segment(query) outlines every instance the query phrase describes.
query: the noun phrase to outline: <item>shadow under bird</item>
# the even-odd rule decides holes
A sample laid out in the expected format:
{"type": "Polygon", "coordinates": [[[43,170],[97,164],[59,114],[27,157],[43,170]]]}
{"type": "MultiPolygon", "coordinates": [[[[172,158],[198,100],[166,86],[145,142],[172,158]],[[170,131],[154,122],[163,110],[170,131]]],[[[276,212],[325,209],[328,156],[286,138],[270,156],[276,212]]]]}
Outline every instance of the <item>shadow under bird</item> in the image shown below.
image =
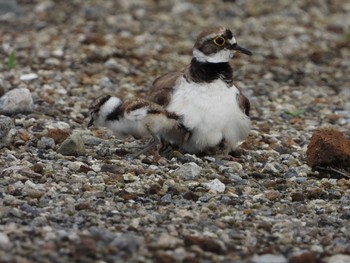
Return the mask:
{"type": "Polygon", "coordinates": [[[139,139],[148,136],[152,137],[148,144],[141,150],[132,156],[134,158],[150,150],[160,144],[163,140],[168,142],[175,141],[180,141],[186,137],[186,131],[179,121],[180,117],[174,113],[169,112],[159,105],[149,101],[139,98],[123,101],[120,98],[107,95],[100,98],[90,109],[91,118],[88,124],[88,127],[94,126],[97,127],[106,127],[111,130],[116,138],[120,139],[124,139],[130,136],[139,139]]]}
{"type": "Polygon", "coordinates": [[[182,123],[190,133],[190,137],[186,140],[179,142],[181,149],[190,153],[198,153],[218,147],[224,150],[226,154],[235,149],[249,134],[251,127],[249,115],[250,105],[249,101],[244,95],[240,89],[233,84],[232,68],[229,63],[230,59],[234,56],[235,52],[239,52],[248,55],[253,55],[250,51],[238,45],[235,38],[230,30],[224,27],[213,27],[205,30],[198,36],[193,49],[193,57],[190,65],[180,72],[171,72],[157,78],[154,82],[150,92],[151,101],[163,106],[168,111],[182,117],[182,123]]]}

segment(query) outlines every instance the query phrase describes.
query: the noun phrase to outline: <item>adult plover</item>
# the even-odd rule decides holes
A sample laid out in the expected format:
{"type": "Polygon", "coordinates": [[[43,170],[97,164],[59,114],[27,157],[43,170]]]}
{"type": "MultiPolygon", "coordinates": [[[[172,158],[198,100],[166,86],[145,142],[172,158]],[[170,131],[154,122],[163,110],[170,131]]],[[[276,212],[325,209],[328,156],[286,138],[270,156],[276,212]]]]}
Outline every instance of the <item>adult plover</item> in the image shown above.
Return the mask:
{"type": "Polygon", "coordinates": [[[88,127],[94,126],[99,127],[108,127],[118,139],[124,139],[129,136],[133,136],[137,139],[147,136],[152,136],[152,138],[148,144],[140,151],[133,155],[134,158],[146,152],[155,147],[163,140],[167,142],[180,141],[186,138],[187,131],[179,121],[181,118],[174,113],[170,113],[161,106],[149,101],[139,98],[123,101],[117,97],[107,95],[100,98],[90,109],[91,118],[88,124],[88,127]]]}
{"type": "Polygon", "coordinates": [[[223,150],[227,153],[235,149],[239,143],[247,137],[250,131],[251,127],[249,116],[250,104],[249,100],[243,95],[242,91],[233,84],[232,69],[229,63],[235,52],[239,52],[248,55],[253,55],[250,51],[239,46],[231,31],[224,27],[213,27],[205,30],[198,36],[193,49],[193,57],[190,65],[180,72],[171,72],[160,77],[155,80],[150,91],[151,100],[163,106],[170,112],[182,117],[182,122],[191,135],[188,140],[184,140],[181,146],[183,150],[192,153],[204,152],[217,146],[222,146],[223,150]]]}

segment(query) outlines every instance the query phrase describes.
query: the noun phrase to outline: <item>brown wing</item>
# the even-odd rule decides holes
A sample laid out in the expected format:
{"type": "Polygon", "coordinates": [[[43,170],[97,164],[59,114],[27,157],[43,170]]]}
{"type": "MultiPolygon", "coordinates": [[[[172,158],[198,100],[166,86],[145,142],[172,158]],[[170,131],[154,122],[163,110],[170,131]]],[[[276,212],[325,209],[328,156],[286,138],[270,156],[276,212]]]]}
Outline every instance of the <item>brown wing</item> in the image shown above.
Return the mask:
{"type": "Polygon", "coordinates": [[[172,92],[176,82],[179,77],[181,76],[182,72],[171,72],[157,78],[153,83],[153,84],[150,90],[150,100],[158,104],[163,106],[167,106],[169,104],[172,92]]]}
{"type": "Polygon", "coordinates": [[[248,116],[249,116],[250,110],[250,102],[246,96],[241,92],[240,93],[238,96],[238,99],[239,105],[243,112],[248,116]]]}

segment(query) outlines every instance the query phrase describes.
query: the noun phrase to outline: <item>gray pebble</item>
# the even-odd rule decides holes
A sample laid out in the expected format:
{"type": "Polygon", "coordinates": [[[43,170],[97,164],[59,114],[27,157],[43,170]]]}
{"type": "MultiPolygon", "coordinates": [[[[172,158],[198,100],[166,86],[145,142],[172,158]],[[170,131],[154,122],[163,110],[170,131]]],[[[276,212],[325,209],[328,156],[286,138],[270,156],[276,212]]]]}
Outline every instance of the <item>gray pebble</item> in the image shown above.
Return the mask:
{"type": "Polygon", "coordinates": [[[173,172],[173,176],[177,176],[182,178],[185,180],[193,180],[199,176],[202,169],[196,163],[192,162],[182,165],[173,172]]]}
{"type": "Polygon", "coordinates": [[[162,202],[160,203],[171,203],[172,201],[172,195],[170,194],[165,194],[165,195],[161,197],[160,201],[162,202]]]}
{"type": "Polygon", "coordinates": [[[85,154],[85,147],[84,142],[80,133],[73,133],[72,135],[68,137],[65,141],[63,141],[61,145],[58,149],[57,151],[63,155],[72,156],[79,156],[85,154]]]}
{"type": "Polygon", "coordinates": [[[38,141],[37,146],[39,149],[53,149],[55,147],[55,143],[54,139],[46,137],[43,137],[38,141]]]}
{"type": "Polygon", "coordinates": [[[10,239],[9,238],[6,233],[0,232],[0,248],[3,249],[7,249],[11,247],[10,239]]]}
{"type": "Polygon", "coordinates": [[[224,192],[226,187],[225,188],[225,184],[224,184],[218,179],[213,179],[213,180],[207,183],[203,183],[203,185],[207,187],[208,189],[219,193],[223,193],[224,192]]]}
{"type": "Polygon", "coordinates": [[[0,99],[0,114],[9,115],[11,115],[19,113],[27,113],[32,112],[34,103],[33,102],[32,96],[30,91],[26,88],[16,88],[14,89],[9,91],[3,95],[0,99]]]}
{"type": "Polygon", "coordinates": [[[127,253],[136,253],[140,246],[140,242],[143,240],[140,237],[135,235],[136,234],[129,233],[125,233],[114,239],[109,245],[110,247],[114,247],[118,248],[122,251],[123,251],[127,253]]]}
{"type": "Polygon", "coordinates": [[[251,258],[251,263],[286,263],[288,262],[286,258],[282,255],[266,254],[262,254],[264,255],[254,255],[252,259],[251,258]]]}

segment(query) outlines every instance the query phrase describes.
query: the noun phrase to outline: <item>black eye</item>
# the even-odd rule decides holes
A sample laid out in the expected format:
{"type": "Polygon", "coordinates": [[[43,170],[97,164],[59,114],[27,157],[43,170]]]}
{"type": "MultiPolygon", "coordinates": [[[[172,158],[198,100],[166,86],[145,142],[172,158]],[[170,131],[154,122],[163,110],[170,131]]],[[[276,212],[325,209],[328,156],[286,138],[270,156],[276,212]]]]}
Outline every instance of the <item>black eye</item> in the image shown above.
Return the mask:
{"type": "Polygon", "coordinates": [[[216,37],[213,41],[215,44],[216,45],[220,47],[222,47],[225,43],[225,39],[223,37],[219,36],[220,37],[216,37]]]}

